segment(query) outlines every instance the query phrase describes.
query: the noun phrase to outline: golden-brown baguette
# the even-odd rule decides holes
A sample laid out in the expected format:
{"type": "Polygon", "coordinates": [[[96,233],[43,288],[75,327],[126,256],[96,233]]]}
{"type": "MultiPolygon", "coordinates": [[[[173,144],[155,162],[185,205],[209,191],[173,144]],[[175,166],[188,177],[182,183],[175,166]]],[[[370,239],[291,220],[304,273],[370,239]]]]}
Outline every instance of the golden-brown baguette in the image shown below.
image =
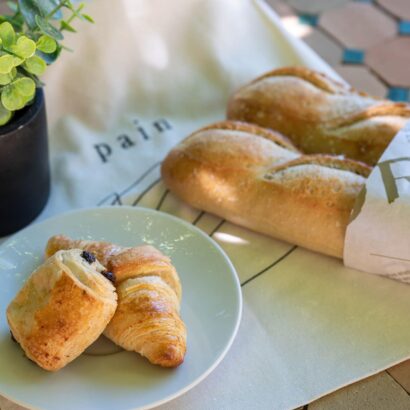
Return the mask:
{"type": "Polygon", "coordinates": [[[183,362],[186,350],[186,327],[179,314],[181,294],[181,284],[177,273],[169,258],[153,247],[146,245],[131,248],[118,246],[109,242],[81,240],[77,240],[61,235],[57,235],[50,238],[46,247],[46,256],[61,249],[79,248],[92,252],[99,258],[105,262],[107,267],[115,276],[118,296],[118,307],[112,319],[103,333],[115,343],[127,350],[134,351],[146,357],[151,363],[166,367],[176,367],[183,362]]]}
{"type": "Polygon", "coordinates": [[[371,168],[359,162],[326,155],[302,155],[280,134],[250,124],[226,121],[211,125],[192,134],[173,149],[164,160],[161,171],[164,182],[171,191],[194,207],[213,213],[225,219],[259,232],[323,253],[342,258],[346,226],[356,198],[371,168]]]}
{"type": "Polygon", "coordinates": [[[7,318],[12,334],[21,346],[29,358],[45,369],[51,371],[59,370],[78,356],[100,336],[113,316],[117,306],[117,295],[114,287],[110,281],[104,277],[105,267],[91,257],[84,258],[80,249],[75,249],[66,251],[61,250],[48,259],[32,273],[20,291],[7,308],[7,318]]]}
{"type": "Polygon", "coordinates": [[[306,154],[321,153],[342,155],[374,166],[392,139],[410,118],[410,105],[376,98],[335,81],[323,74],[301,67],[286,67],[266,73],[241,88],[232,95],[228,104],[227,119],[249,122],[278,131],[288,136],[295,145],[306,154]]]}

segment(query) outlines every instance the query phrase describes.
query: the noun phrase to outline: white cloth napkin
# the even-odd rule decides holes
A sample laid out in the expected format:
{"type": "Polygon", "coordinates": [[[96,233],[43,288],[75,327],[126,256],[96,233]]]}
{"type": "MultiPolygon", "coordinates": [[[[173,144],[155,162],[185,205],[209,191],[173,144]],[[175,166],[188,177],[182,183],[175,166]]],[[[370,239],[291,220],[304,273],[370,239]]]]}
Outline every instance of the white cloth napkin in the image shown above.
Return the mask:
{"type": "Polygon", "coordinates": [[[352,220],[347,229],[344,250],[344,261],[345,265],[368,272],[379,274],[410,284],[410,120],[397,135],[383,154],[378,163],[369,176],[354,210],[352,220]]]}
{"type": "Polygon", "coordinates": [[[167,192],[159,178],[159,163],[172,146],[198,127],[223,118],[228,95],[239,86],[266,71],[284,65],[303,65],[335,75],[327,65],[302,43],[285,32],[278,19],[263,2],[256,0],[115,0],[97,0],[86,7],[97,23],[78,27],[79,33],[66,39],[74,53],[67,53],[48,71],[46,91],[50,130],[53,189],[49,204],[39,219],[74,208],[123,203],[157,208],[193,222],[220,243],[233,261],[243,286],[244,304],[243,321],[231,350],[218,368],[199,385],[181,397],[161,407],[167,409],[291,409],[410,357],[410,329],[407,322],[410,309],[409,287],[394,282],[344,268],[341,261],[319,255],[249,231],[188,207],[167,192]]]}

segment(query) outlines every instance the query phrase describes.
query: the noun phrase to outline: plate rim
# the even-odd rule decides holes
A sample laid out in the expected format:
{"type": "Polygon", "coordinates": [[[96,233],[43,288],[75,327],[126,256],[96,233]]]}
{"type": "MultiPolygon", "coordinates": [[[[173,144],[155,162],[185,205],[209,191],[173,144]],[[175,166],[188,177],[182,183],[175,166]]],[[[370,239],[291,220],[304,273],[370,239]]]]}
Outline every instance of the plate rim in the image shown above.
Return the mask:
{"type": "MultiPolygon", "coordinates": [[[[195,387],[208,377],[217,367],[222,361],[230,349],[237,335],[242,318],[243,308],[243,297],[239,277],[235,267],[226,253],[217,242],[198,227],[174,215],[158,210],[141,206],[119,205],[104,205],[106,206],[89,207],[79,208],[58,214],[31,224],[8,237],[5,241],[0,244],[0,250],[7,247],[8,243],[12,241],[15,236],[19,236],[36,226],[51,222],[65,217],[69,215],[80,213],[86,213],[92,211],[110,210],[121,211],[141,211],[171,219],[174,222],[183,226],[187,229],[195,232],[213,245],[219,252],[229,267],[233,277],[238,301],[237,309],[238,313],[235,319],[235,326],[224,348],[212,364],[201,374],[189,384],[173,393],[163,398],[149,404],[138,407],[126,408],[122,410],[148,410],[176,399],[195,387]]],[[[15,399],[0,391],[1,395],[13,403],[31,410],[42,410],[42,409],[15,399]]]]}

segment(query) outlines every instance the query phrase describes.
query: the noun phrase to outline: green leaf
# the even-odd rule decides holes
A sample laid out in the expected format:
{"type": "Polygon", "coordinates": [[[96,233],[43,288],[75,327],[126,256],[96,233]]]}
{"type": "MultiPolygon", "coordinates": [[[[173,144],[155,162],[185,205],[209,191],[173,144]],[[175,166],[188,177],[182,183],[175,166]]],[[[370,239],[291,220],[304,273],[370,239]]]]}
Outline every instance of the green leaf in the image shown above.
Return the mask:
{"type": "Polygon", "coordinates": [[[31,57],[24,62],[23,67],[30,73],[39,76],[43,74],[46,69],[47,65],[43,59],[36,55],[31,57]]]}
{"type": "Polygon", "coordinates": [[[37,7],[39,8],[40,12],[43,16],[45,16],[51,13],[60,3],[60,1],[58,0],[36,0],[37,7]]]}
{"type": "Polygon", "coordinates": [[[12,25],[16,33],[17,32],[22,32],[23,30],[24,20],[22,15],[20,14],[22,13],[19,13],[12,16],[1,16],[1,22],[7,21],[8,22],[12,25]]]}
{"type": "Polygon", "coordinates": [[[61,21],[60,31],[61,30],[67,30],[67,31],[75,33],[76,31],[69,23],[65,21],[61,21]]]}
{"type": "Polygon", "coordinates": [[[34,97],[35,93],[35,83],[32,79],[27,77],[23,77],[16,80],[10,84],[3,88],[1,95],[1,101],[3,105],[7,110],[14,111],[18,110],[22,108],[34,97]]]}
{"type": "Polygon", "coordinates": [[[0,85],[5,85],[9,84],[12,80],[12,78],[11,73],[9,74],[0,74],[0,85]]]}
{"type": "Polygon", "coordinates": [[[24,59],[17,57],[18,56],[13,56],[13,63],[15,67],[18,66],[23,63],[24,59]]]}
{"type": "Polygon", "coordinates": [[[22,97],[19,93],[15,91],[11,84],[3,88],[1,95],[1,100],[2,104],[6,109],[11,111],[15,111],[24,107],[24,97],[22,97]]]}
{"type": "Polygon", "coordinates": [[[87,21],[91,23],[95,23],[95,22],[92,17],[87,14],[83,13],[82,15],[81,13],[82,18],[87,21]]]}
{"type": "Polygon", "coordinates": [[[34,55],[36,48],[36,43],[32,40],[25,36],[20,36],[17,40],[16,44],[11,46],[10,50],[19,57],[24,58],[28,58],[34,55]]]}
{"type": "Polygon", "coordinates": [[[48,54],[53,53],[55,52],[57,48],[57,44],[55,40],[47,35],[43,35],[38,39],[37,44],[37,50],[39,50],[43,52],[48,54]]]}
{"type": "Polygon", "coordinates": [[[18,91],[20,95],[31,98],[34,97],[35,91],[35,84],[33,80],[27,77],[23,77],[23,78],[18,79],[12,83],[13,87],[18,91]]]}
{"type": "Polygon", "coordinates": [[[11,72],[7,74],[0,74],[0,85],[6,85],[13,81],[14,77],[15,78],[17,71],[14,67],[11,72]]]}
{"type": "Polygon", "coordinates": [[[36,21],[36,16],[41,14],[40,10],[37,4],[36,5],[36,0],[18,0],[18,2],[19,8],[25,20],[30,28],[33,29],[37,26],[36,21]]]}
{"type": "Polygon", "coordinates": [[[6,54],[0,57],[0,74],[9,74],[14,66],[14,57],[10,55],[6,54]]]}
{"type": "Polygon", "coordinates": [[[12,112],[8,110],[1,104],[0,105],[0,126],[5,125],[10,120],[12,116],[12,112]]]}
{"type": "Polygon", "coordinates": [[[51,37],[56,40],[61,40],[63,39],[63,35],[52,25],[44,18],[39,15],[36,15],[35,18],[36,23],[39,28],[43,34],[45,34],[51,37]]]}
{"type": "Polygon", "coordinates": [[[44,86],[45,84],[36,76],[24,70],[24,74],[22,74],[18,73],[17,76],[18,78],[22,78],[26,77],[30,78],[34,81],[36,88],[39,88],[44,86]]]}
{"type": "Polygon", "coordinates": [[[63,47],[57,44],[57,49],[52,53],[46,54],[48,53],[44,53],[38,50],[36,51],[36,55],[37,55],[43,59],[48,65],[52,64],[59,56],[61,52],[62,48],[63,47]]]}
{"type": "Polygon", "coordinates": [[[15,32],[12,25],[8,22],[3,22],[5,23],[0,24],[0,37],[2,41],[3,46],[7,48],[11,46],[15,41],[15,32]]]}

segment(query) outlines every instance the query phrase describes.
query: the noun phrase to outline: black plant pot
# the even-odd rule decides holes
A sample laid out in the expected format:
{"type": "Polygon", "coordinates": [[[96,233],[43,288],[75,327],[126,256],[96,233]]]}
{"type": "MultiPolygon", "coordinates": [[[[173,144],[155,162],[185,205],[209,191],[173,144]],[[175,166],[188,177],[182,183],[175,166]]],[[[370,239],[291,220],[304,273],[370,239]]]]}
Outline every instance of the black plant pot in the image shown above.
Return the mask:
{"type": "Polygon", "coordinates": [[[10,123],[0,127],[0,237],[15,232],[30,223],[43,209],[47,202],[50,191],[50,175],[48,153],[48,139],[46,115],[45,100],[43,89],[37,89],[34,101],[31,105],[18,112],[10,123]]]}

